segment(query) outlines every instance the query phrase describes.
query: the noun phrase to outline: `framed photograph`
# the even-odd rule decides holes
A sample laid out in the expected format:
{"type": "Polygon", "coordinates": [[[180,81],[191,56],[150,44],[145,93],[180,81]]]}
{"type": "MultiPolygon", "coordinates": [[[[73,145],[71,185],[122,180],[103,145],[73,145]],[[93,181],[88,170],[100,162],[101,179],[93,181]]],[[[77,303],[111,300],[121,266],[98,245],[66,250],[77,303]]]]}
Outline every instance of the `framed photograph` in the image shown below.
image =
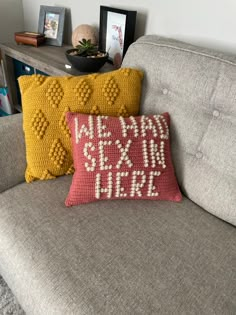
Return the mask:
{"type": "Polygon", "coordinates": [[[62,46],[63,40],[64,27],[65,13],[65,8],[61,7],[47,6],[41,5],[40,8],[39,19],[38,28],[38,32],[44,34],[46,39],[46,44],[50,45],[61,46],[62,46]]]}
{"type": "Polygon", "coordinates": [[[116,67],[120,66],[123,58],[130,44],[133,42],[135,29],[136,17],[137,11],[130,11],[114,8],[104,6],[100,6],[100,16],[99,39],[99,49],[105,51],[109,52],[109,59],[116,67]]]}

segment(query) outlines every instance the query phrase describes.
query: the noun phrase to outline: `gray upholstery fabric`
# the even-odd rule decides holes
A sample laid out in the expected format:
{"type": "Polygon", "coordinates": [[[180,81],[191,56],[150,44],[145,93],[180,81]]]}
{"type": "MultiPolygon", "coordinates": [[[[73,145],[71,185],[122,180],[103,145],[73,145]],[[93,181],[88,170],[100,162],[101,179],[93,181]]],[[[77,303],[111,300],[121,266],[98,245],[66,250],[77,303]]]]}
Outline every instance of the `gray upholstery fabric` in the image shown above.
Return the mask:
{"type": "Polygon", "coordinates": [[[26,165],[24,136],[22,126],[22,115],[20,114],[9,116],[0,118],[0,192],[5,190],[24,181],[24,176],[26,165]]]}
{"type": "Polygon", "coordinates": [[[0,200],[0,271],[16,295],[27,314],[70,315],[74,314],[87,315],[109,315],[184,314],[219,315],[236,313],[236,284],[235,280],[236,252],[236,228],[208,213],[186,198],[180,203],[145,201],[105,201],[69,208],[64,207],[64,201],[72,178],[68,176],[44,182],[38,181],[31,184],[22,183],[2,193],[0,200]]]}
{"type": "Polygon", "coordinates": [[[162,38],[154,35],[143,37],[130,46],[123,63],[123,67],[128,66],[142,69],[145,73],[142,100],[142,113],[154,113],[167,111],[171,114],[172,126],[171,124],[172,154],[179,182],[184,193],[192,200],[213,214],[236,225],[236,97],[236,56],[230,56],[197,47],[174,40],[162,38]]]}
{"type": "Polygon", "coordinates": [[[6,283],[2,277],[0,275],[0,314],[3,315],[25,315],[25,313],[20,306],[6,283]]]}

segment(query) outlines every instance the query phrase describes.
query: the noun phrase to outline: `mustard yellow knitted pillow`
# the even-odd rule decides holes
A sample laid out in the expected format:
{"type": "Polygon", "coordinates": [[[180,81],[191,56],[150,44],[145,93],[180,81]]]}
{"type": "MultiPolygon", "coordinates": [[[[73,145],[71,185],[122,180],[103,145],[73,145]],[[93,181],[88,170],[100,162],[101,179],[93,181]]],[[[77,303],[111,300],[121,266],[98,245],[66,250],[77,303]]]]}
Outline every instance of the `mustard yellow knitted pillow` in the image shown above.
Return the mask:
{"type": "Polygon", "coordinates": [[[25,175],[26,181],[30,182],[36,179],[52,179],[58,176],[66,174],[72,174],[74,171],[73,165],[70,132],[65,119],[65,115],[68,111],[99,115],[118,116],[124,116],[137,115],[139,110],[141,91],[141,86],[143,75],[141,71],[127,68],[122,68],[112,72],[100,74],[93,74],[81,76],[51,77],[39,75],[23,76],[19,78],[19,84],[22,98],[23,116],[23,128],[25,133],[26,153],[27,167],[25,175]]]}

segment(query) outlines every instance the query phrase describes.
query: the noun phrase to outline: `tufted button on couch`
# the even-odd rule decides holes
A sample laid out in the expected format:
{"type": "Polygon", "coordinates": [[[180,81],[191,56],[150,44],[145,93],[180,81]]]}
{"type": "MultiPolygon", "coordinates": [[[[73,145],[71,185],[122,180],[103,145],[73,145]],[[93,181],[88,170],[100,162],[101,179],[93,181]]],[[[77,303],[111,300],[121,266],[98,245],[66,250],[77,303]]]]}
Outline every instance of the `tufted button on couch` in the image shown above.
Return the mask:
{"type": "Polygon", "coordinates": [[[140,38],[130,46],[121,66],[141,69],[144,73],[141,114],[169,112],[171,119],[171,139],[172,157],[180,187],[184,196],[181,203],[162,201],[138,200],[102,201],[69,208],[64,207],[64,198],[67,194],[71,180],[71,176],[62,176],[54,180],[38,181],[28,184],[23,180],[26,164],[21,114],[0,119],[0,271],[27,314],[129,315],[168,314],[236,314],[236,283],[235,279],[236,251],[236,56],[228,55],[174,40],[150,35],[140,38]]]}

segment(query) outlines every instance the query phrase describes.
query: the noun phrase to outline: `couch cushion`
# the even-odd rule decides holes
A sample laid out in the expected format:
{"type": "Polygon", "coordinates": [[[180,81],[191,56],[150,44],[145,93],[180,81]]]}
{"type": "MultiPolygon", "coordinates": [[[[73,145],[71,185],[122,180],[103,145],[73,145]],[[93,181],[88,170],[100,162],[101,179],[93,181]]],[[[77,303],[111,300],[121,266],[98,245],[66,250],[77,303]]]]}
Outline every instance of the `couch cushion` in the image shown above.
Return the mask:
{"type": "Polygon", "coordinates": [[[97,114],[112,116],[122,116],[137,115],[139,110],[141,91],[141,84],[143,75],[140,70],[128,69],[120,69],[113,72],[70,77],[48,77],[40,75],[25,76],[19,77],[19,83],[22,97],[23,117],[23,126],[25,134],[27,167],[26,174],[26,181],[30,182],[36,179],[51,179],[61,175],[74,173],[71,149],[70,133],[65,121],[65,114],[69,111],[76,111],[84,113],[97,114]]]}
{"type": "Polygon", "coordinates": [[[8,315],[6,314],[13,315],[25,315],[25,313],[19,304],[15,297],[12,293],[10,289],[2,277],[0,275],[0,314],[3,315],[8,315]]]}
{"type": "Polygon", "coordinates": [[[55,314],[118,315],[149,314],[234,314],[236,310],[235,264],[236,260],[236,228],[213,216],[186,198],[180,203],[161,201],[143,201],[125,200],[103,201],[69,208],[64,207],[64,198],[68,191],[71,180],[70,175],[51,181],[37,181],[29,185],[24,183],[2,193],[0,201],[0,271],[13,290],[27,314],[55,314]]]}
{"type": "Polygon", "coordinates": [[[178,186],[171,158],[169,130],[170,124],[170,118],[168,112],[161,115],[140,116],[124,118],[120,117],[97,116],[74,113],[67,113],[67,120],[72,136],[73,156],[75,171],[69,193],[66,200],[66,205],[69,206],[106,199],[144,199],[181,201],[181,193],[178,186]]]}
{"type": "Polygon", "coordinates": [[[236,91],[236,57],[187,44],[175,40],[162,38],[157,36],[144,36],[130,46],[123,63],[124,67],[129,66],[139,68],[145,72],[143,85],[142,104],[142,113],[148,114],[169,112],[173,122],[171,128],[173,161],[176,166],[178,180],[184,193],[195,202],[205,209],[223,219],[236,225],[236,113],[235,99],[236,91]]]}
{"type": "Polygon", "coordinates": [[[16,114],[14,115],[8,116],[0,118],[0,192],[1,192],[24,181],[24,175],[26,167],[25,148],[24,136],[22,128],[22,114],[16,114]]]}

